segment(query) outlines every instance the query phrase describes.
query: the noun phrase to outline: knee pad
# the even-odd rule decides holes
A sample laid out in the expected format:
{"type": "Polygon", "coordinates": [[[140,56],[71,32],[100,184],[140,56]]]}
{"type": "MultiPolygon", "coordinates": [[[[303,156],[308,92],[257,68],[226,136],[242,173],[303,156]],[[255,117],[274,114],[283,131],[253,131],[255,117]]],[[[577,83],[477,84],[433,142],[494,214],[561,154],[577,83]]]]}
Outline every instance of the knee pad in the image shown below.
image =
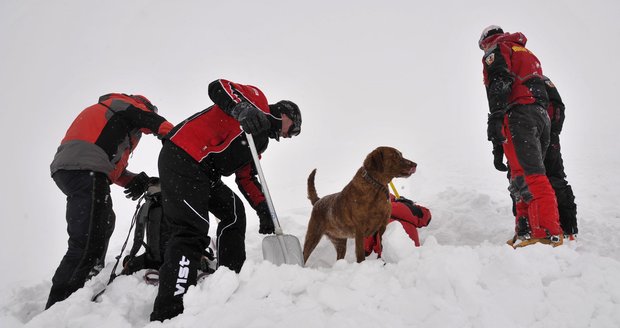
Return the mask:
{"type": "Polygon", "coordinates": [[[524,176],[517,176],[512,178],[509,185],[508,189],[514,198],[516,202],[523,201],[529,203],[533,197],[526,183],[524,176]]]}

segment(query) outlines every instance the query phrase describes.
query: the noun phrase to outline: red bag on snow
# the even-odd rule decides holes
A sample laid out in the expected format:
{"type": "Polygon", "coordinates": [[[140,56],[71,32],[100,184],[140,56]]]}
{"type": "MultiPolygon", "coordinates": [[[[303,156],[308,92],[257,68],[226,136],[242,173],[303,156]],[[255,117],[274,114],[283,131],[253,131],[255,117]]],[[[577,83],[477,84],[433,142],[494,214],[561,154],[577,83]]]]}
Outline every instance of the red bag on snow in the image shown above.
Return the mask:
{"type": "MultiPolygon", "coordinates": [[[[413,241],[416,247],[420,247],[419,237],[417,229],[428,225],[432,218],[430,210],[425,207],[421,206],[406,198],[402,197],[397,198],[393,195],[390,194],[390,199],[392,207],[392,212],[388,223],[395,221],[400,222],[406,232],[413,241]]],[[[364,244],[365,253],[368,255],[374,251],[380,258],[382,249],[380,237],[376,234],[372,236],[366,237],[364,244]]]]}

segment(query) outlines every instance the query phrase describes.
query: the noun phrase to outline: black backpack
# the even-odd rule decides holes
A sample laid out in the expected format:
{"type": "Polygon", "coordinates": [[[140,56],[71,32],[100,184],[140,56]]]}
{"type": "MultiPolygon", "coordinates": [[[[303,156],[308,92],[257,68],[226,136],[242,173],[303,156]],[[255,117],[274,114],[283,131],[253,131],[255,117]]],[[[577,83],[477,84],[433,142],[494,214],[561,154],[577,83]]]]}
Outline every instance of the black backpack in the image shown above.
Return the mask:
{"type": "MultiPolygon", "coordinates": [[[[155,283],[154,279],[149,278],[146,275],[152,274],[152,270],[158,270],[163,263],[165,250],[171,235],[172,229],[167,217],[163,215],[163,210],[161,202],[161,188],[158,182],[150,186],[144,196],[145,201],[138,210],[136,216],[133,244],[129,254],[123,260],[123,269],[120,274],[128,275],[143,269],[149,269],[145,276],[145,280],[150,283],[155,283]],[[138,256],[137,254],[143,246],[144,252],[138,256]]],[[[204,250],[200,265],[200,271],[209,274],[213,273],[217,264],[217,259],[211,246],[204,250]]]]}
{"type": "Polygon", "coordinates": [[[138,210],[132,247],[129,254],[123,260],[123,269],[120,273],[127,275],[143,269],[159,269],[162,263],[166,246],[171,234],[171,228],[169,222],[163,214],[161,202],[161,189],[158,183],[150,186],[144,196],[145,201],[138,210]],[[143,246],[145,251],[139,255],[137,254],[143,246]]]}

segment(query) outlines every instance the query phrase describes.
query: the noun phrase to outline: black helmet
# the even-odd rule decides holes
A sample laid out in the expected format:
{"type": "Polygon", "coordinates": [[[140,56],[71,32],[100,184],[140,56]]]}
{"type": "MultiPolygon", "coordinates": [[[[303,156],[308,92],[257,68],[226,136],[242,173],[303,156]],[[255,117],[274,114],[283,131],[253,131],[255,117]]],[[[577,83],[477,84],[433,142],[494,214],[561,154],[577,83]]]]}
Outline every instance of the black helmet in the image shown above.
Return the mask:
{"type": "Polygon", "coordinates": [[[479,41],[479,46],[481,50],[485,50],[482,44],[485,39],[493,35],[498,34],[502,34],[504,33],[503,29],[499,26],[495,25],[491,25],[487,27],[482,31],[479,41]]]}
{"type": "Polygon", "coordinates": [[[302,119],[300,110],[298,106],[294,103],[290,101],[286,100],[282,100],[275,104],[269,105],[270,111],[274,116],[281,118],[281,115],[284,114],[291,119],[293,123],[290,128],[288,132],[289,136],[296,136],[300,134],[301,130],[302,119]]]}

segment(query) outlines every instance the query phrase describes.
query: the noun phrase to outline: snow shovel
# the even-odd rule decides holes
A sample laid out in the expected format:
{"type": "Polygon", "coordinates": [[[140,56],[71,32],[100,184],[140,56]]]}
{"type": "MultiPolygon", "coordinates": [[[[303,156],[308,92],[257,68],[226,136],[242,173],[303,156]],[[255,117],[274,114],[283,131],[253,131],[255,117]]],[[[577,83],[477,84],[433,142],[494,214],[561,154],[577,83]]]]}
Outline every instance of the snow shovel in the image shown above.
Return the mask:
{"type": "Polygon", "coordinates": [[[261,166],[259,160],[258,153],[252,135],[246,132],[246,136],[259,177],[263,192],[265,196],[271,217],[273,221],[275,229],[275,235],[264,237],[262,245],[263,255],[264,259],[269,261],[277,265],[286,264],[296,264],[302,266],[304,265],[302,251],[300,243],[297,237],[283,234],[281,227],[279,223],[261,166]]]}

